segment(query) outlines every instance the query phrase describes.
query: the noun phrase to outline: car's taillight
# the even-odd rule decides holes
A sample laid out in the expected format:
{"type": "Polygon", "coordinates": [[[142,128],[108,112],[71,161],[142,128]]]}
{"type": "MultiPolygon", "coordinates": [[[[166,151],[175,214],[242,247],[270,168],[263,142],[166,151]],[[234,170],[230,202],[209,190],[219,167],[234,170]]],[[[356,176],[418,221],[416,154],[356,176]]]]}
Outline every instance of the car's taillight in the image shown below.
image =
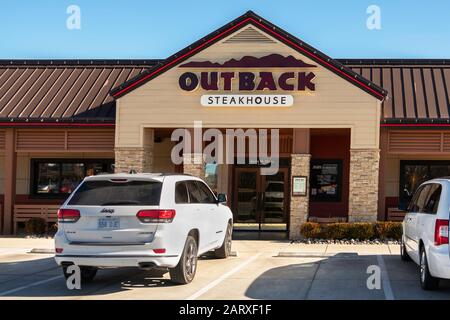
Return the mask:
{"type": "Polygon", "coordinates": [[[75,209],[59,209],[57,213],[58,222],[63,223],[73,223],[77,222],[80,218],[80,211],[75,209]]]}
{"type": "Polygon", "coordinates": [[[141,222],[146,223],[168,223],[172,222],[175,216],[176,212],[175,210],[169,210],[167,209],[161,210],[157,209],[159,210],[142,210],[137,213],[137,217],[141,222]]]}
{"type": "Polygon", "coordinates": [[[449,242],[449,220],[437,219],[435,223],[435,245],[439,245],[448,244],[449,242]]]}

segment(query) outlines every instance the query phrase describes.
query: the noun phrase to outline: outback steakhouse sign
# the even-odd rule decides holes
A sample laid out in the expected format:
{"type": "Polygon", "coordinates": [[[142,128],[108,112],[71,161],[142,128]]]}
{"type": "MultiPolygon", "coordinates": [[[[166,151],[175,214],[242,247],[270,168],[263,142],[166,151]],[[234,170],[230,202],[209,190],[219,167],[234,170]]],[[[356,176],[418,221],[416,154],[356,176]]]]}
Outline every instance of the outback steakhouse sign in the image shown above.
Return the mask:
{"type": "Polygon", "coordinates": [[[232,59],[221,64],[208,61],[198,62],[191,62],[181,65],[180,68],[190,68],[190,71],[182,73],[179,78],[179,85],[182,90],[190,92],[200,88],[206,91],[218,91],[224,94],[210,94],[201,96],[201,104],[205,106],[291,106],[293,102],[293,96],[288,94],[262,94],[262,92],[273,91],[315,91],[315,85],[313,81],[315,77],[315,73],[303,71],[299,72],[290,71],[275,74],[270,71],[232,71],[228,69],[297,68],[314,68],[314,65],[308,64],[291,56],[285,57],[278,54],[272,54],[261,58],[246,56],[239,60],[232,59]],[[208,71],[191,71],[193,70],[207,67],[208,71]],[[240,94],[225,94],[232,91],[240,94]],[[253,94],[241,94],[250,91],[253,94]],[[212,69],[218,69],[218,71],[210,71],[212,69]]]}

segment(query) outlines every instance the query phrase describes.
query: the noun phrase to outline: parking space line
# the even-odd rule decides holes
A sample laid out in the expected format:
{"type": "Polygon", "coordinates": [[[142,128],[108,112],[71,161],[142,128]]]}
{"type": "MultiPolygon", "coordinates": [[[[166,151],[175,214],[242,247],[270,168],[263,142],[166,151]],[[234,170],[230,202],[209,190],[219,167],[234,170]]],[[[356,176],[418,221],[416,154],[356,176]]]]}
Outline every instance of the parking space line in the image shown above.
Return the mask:
{"type": "Polygon", "coordinates": [[[194,300],[196,299],[210,290],[226,279],[246,266],[258,258],[262,253],[258,253],[245,261],[231,270],[225,273],[221,276],[215,280],[199,290],[187,298],[185,299],[188,300],[194,300]]]}
{"type": "Polygon", "coordinates": [[[53,281],[62,277],[64,277],[61,275],[60,275],[47,279],[39,281],[23,286],[17,288],[2,292],[0,292],[0,296],[4,296],[21,291],[28,288],[46,283],[53,281]]]}
{"type": "Polygon", "coordinates": [[[377,255],[377,261],[379,266],[381,270],[382,287],[384,292],[385,298],[387,300],[395,300],[393,292],[391,287],[388,273],[386,267],[385,262],[382,256],[383,255],[377,255]]]}

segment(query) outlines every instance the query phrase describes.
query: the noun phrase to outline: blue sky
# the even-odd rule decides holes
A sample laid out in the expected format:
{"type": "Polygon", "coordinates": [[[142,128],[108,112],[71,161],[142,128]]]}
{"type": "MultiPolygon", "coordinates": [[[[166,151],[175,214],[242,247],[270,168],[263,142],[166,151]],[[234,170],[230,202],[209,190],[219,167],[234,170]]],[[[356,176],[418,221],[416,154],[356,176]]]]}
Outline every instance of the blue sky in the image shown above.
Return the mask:
{"type": "Polygon", "coordinates": [[[251,10],[296,36],[335,58],[450,58],[450,1],[446,0],[371,0],[314,1],[294,0],[175,0],[170,1],[104,0],[2,0],[0,15],[0,58],[6,59],[119,58],[164,58],[188,45],[247,11],[251,10]],[[70,30],[66,27],[67,7],[73,4],[81,8],[81,30],[70,30]],[[381,8],[381,30],[370,30],[366,27],[367,7],[373,4],[381,8]]]}

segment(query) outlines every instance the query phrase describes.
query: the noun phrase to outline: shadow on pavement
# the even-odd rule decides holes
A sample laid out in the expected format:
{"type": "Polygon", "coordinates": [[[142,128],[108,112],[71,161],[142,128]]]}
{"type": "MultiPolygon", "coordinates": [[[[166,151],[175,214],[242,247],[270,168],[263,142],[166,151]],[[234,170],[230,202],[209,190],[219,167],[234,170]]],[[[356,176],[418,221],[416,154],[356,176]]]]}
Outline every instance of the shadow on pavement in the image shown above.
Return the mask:
{"type": "MultiPolygon", "coordinates": [[[[286,299],[290,300],[297,299],[330,300],[338,299],[357,300],[385,300],[391,291],[395,299],[450,299],[450,280],[441,280],[439,289],[435,291],[425,291],[421,289],[419,282],[419,267],[412,262],[403,262],[398,255],[381,255],[384,262],[387,277],[381,277],[381,289],[370,290],[367,285],[367,280],[370,275],[367,268],[373,265],[378,266],[378,260],[377,255],[359,255],[355,253],[340,253],[333,256],[317,256],[305,254],[300,257],[307,261],[300,263],[295,263],[270,269],[259,275],[250,285],[245,292],[245,296],[252,299],[286,299]]],[[[292,257],[273,257],[277,259],[299,259],[300,255],[292,257]]]]}
{"type": "MultiPolygon", "coordinates": [[[[2,297],[2,293],[8,293],[3,297],[15,297],[19,298],[30,297],[35,298],[62,297],[76,297],[98,295],[105,295],[138,288],[175,287],[179,284],[172,283],[167,275],[168,269],[161,269],[143,270],[131,267],[124,268],[102,269],[98,270],[97,274],[93,282],[82,283],[80,290],[69,290],[66,285],[66,280],[63,275],[61,267],[58,267],[53,257],[47,257],[45,258],[32,260],[0,263],[0,300],[2,297]],[[21,290],[9,293],[8,292],[23,287],[27,287],[21,290]],[[45,281],[59,276],[59,278],[47,282],[45,281]],[[42,281],[45,282],[41,284],[33,285],[42,281]]],[[[203,255],[198,260],[205,260],[214,259],[211,255],[203,255]]]]}

